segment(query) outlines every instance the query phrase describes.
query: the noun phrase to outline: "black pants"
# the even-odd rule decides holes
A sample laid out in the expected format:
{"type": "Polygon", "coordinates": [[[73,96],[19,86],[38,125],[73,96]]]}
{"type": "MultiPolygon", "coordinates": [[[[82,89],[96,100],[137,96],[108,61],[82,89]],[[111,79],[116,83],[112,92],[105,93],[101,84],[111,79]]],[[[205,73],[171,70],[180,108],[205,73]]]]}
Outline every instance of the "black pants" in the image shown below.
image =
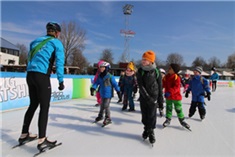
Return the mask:
{"type": "Polygon", "coordinates": [[[39,119],[38,117],[39,138],[47,137],[46,136],[46,131],[48,119],[48,115],[50,103],[51,93],[51,88],[50,77],[51,76],[40,73],[34,72],[28,72],[26,80],[28,85],[29,91],[30,104],[25,114],[24,119],[22,131],[22,135],[24,133],[28,133],[31,121],[38,106],[40,103],[39,119]]]}
{"type": "Polygon", "coordinates": [[[157,119],[156,111],[157,105],[155,104],[149,104],[149,103],[145,101],[147,100],[140,99],[140,105],[142,118],[142,122],[144,126],[145,131],[146,130],[155,129],[156,127],[156,117],[157,119]]]}
{"type": "Polygon", "coordinates": [[[196,111],[196,108],[198,108],[199,114],[201,117],[206,115],[206,110],[203,102],[198,102],[192,101],[191,104],[189,111],[189,116],[193,116],[196,111]]]}
{"type": "Polygon", "coordinates": [[[217,87],[217,81],[215,80],[216,81],[212,81],[212,91],[215,91],[217,87]]]}

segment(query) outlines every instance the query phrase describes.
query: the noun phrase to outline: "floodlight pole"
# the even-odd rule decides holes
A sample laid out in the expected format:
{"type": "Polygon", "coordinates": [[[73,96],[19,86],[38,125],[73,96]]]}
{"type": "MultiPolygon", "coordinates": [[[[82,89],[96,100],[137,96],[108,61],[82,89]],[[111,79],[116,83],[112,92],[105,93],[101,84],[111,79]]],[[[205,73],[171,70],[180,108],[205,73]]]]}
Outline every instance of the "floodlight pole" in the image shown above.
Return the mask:
{"type": "Polygon", "coordinates": [[[124,49],[122,56],[122,58],[125,62],[129,62],[130,57],[129,48],[129,41],[131,36],[132,38],[135,34],[136,33],[130,30],[129,29],[129,15],[131,15],[132,11],[133,5],[127,4],[123,7],[123,12],[125,16],[125,30],[121,30],[121,33],[124,37],[125,38],[124,49]]]}

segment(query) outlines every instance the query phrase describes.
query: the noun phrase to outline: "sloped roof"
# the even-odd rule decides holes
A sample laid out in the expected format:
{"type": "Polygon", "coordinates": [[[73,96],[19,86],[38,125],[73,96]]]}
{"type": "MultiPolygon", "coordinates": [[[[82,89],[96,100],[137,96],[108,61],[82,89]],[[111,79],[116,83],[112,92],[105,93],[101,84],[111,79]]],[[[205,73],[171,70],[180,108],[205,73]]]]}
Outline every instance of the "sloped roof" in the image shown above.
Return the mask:
{"type": "Polygon", "coordinates": [[[224,71],[222,71],[222,76],[234,76],[234,75],[228,72],[224,71]]]}
{"type": "Polygon", "coordinates": [[[1,43],[0,47],[9,49],[18,50],[19,52],[19,48],[18,48],[13,44],[10,42],[6,40],[1,37],[1,43]]]}

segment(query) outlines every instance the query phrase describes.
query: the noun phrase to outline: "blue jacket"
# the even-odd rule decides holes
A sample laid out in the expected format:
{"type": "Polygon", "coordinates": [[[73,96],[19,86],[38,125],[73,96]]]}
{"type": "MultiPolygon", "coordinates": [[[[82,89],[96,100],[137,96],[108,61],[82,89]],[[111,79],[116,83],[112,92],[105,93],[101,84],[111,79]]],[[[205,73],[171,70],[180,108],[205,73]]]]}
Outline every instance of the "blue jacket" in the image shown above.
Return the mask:
{"type": "Polygon", "coordinates": [[[114,77],[114,76],[109,73],[107,73],[102,79],[100,76],[100,74],[97,79],[92,86],[92,88],[97,89],[98,85],[99,87],[99,92],[101,96],[101,98],[112,98],[112,90],[113,90],[112,88],[113,86],[118,93],[120,90],[118,85],[114,77]]]}
{"type": "Polygon", "coordinates": [[[197,102],[204,102],[204,96],[205,92],[210,92],[210,89],[208,80],[203,77],[199,75],[195,75],[189,82],[189,86],[187,90],[189,93],[191,90],[192,96],[192,101],[197,102]]]}
{"type": "Polygon", "coordinates": [[[210,78],[212,81],[217,81],[219,79],[219,75],[217,73],[213,73],[210,78]]]}
{"type": "MultiPolygon", "coordinates": [[[[55,38],[54,38],[50,40],[41,48],[27,64],[27,69],[28,73],[30,71],[37,72],[49,75],[51,74],[52,68],[55,60],[55,62],[57,78],[59,82],[63,82],[64,68],[64,58],[65,60],[64,53],[64,49],[63,45],[59,39],[55,38]]],[[[51,37],[52,36],[42,36],[44,37],[40,37],[30,43],[30,50],[28,54],[28,59],[30,55],[30,51],[36,46],[44,40],[51,37]]]]}

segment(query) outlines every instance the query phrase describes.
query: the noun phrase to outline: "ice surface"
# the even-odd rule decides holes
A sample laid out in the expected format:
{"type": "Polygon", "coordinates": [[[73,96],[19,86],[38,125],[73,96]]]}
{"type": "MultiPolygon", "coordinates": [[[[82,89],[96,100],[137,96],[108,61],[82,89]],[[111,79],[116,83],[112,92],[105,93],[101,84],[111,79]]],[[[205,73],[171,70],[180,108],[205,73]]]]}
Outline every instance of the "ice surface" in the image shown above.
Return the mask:
{"type": "MultiPolygon", "coordinates": [[[[178,157],[176,156],[195,157],[207,157],[211,156],[216,157],[235,157],[235,88],[221,87],[217,91],[212,93],[212,101],[206,101],[207,114],[205,120],[201,121],[197,112],[190,120],[187,115],[191,100],[191,96],[186,99],[183,95],[183,110],[186,118],[186,122],[191,126],[192,132],[185,129],[181,126],[174,111],[171,126],[163,129],[162,124],[166,118],[160,118],[158,113],[157,121],[157,125],[155,130],[156,142],[152,148],[148,141],[143,141],[141,137],[143,130],[143,126],[141,122],[141,115],[138,101],[135,101],[136,108],[136,112],[121,111],[122,105],[117,103],[117,95],[112,99],[111,106],[111,116],[113,123],[103,128],[101,127],[102,123],[92,124],[98,114],[99,108],[94,106],[96,102],[95,96],[83,99],[79,99],[51,104],[47,132],[48,139],[54,140],[55,139],[64,144],[44,154],[40,155],[44,157],[60,157],[64,156],[73,157],[113,157],[118,156],[122,157],[157,156],[178,157]]],[[[37,141],[34,141],[19,148],[11,149],[17,143],[21,130],[25,109],[1,113],[1,143],[0,152],[2,157],[31,157],[38,152],[37,147],[37,141]]],[[[38,109],[31,124],[30,131],[37,134],[37,129],[38,109]]]]}

